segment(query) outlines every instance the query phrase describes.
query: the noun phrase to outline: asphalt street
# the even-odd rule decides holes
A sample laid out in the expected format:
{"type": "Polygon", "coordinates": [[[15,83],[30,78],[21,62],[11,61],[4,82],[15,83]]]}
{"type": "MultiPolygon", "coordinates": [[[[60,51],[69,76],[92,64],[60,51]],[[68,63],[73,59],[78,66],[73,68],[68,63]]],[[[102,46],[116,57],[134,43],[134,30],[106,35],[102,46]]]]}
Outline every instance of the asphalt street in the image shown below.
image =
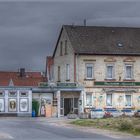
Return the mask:
{"type": "MultiPolygon", "coordinates": [[[[83,140],[81,139],[88,140],[114,140],[119,138],[113,138],[99,134],[92,133],[86,132],[81,131],[76,129],[64,127],[65,126],[50,125],[52,124],[48,121],[41,121],[40,119],[28,118],[0,118],[0,140],[8,139],[21,140],[51,140],[55,139],[60,140],[72,140],[70,139],[77,140],[83,140]]],[[[134,137],[133,140],[135,140],[134,137]]],[[[138,140],[137,137],[136,140],[138,140]]]]}

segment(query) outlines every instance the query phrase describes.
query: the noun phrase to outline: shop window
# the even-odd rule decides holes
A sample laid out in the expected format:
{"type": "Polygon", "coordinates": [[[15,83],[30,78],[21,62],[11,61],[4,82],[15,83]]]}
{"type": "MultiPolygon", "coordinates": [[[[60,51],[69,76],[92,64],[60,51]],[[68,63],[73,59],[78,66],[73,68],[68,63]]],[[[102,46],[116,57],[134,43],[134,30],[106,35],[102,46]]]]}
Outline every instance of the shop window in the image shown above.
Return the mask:
{"type": "Polygon", "coordinates": [[[133,79],[133,65],[128,64],[130,65],[126,64],[125,67],[125,79],[133,79]]]}
{"type": "Polygon", "coordinates": [[[92,93],[86,93],[86,106],[92,106],[92,93]]]}
{"type": "Polygon", "coordinates": [[[63,108],[64,104],[64,100],[65,99],[61,98],[60,103],[60,108],[63,108]]]}
{"type": "Polygon", "coordinates": [[[132,104],[132,99],[131,95],[125,95],[125,106],[130,107],[132,104]]]}
{"type": "Polygon", "coordinates": [[[114,77],[114,65],[107,65],[106,68],[106,79],[113,79],[114,77]]]}
{"type": "Polygon", "coordinates": [[[86,79],[93,79],[93,64],[86,64],[86,79]]]}
{"type": "Polygon", "coordinates": [[[78,98],[74,98],[74,108],[78,108],[78,98]]]}
{"type": "Polygon", "coordinates": [[[112,94],[107,94],[106,97],[106,105],[108,106],[112,106],[112,94]]]}

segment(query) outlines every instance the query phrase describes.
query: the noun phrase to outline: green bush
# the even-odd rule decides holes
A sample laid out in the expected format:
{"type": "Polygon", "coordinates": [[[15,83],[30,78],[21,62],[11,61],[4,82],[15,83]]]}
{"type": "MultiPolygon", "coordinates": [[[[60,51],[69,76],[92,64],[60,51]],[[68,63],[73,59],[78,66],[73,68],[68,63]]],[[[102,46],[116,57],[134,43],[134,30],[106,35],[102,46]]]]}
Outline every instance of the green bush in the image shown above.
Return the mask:
{"type": "Polygon", "coordinates": [[[36,116],[38,116],[39,108],[39,102],[37,100],[33,100],[32,103],[32,111],[35,111],[36,116]]]}
{"type": "Polygon", "coordinates": [[[130,130],[133,129],[133,125],[132,122],[125,120],[124,120],[120,123],[119,130],[124,131],[130,130]]]}

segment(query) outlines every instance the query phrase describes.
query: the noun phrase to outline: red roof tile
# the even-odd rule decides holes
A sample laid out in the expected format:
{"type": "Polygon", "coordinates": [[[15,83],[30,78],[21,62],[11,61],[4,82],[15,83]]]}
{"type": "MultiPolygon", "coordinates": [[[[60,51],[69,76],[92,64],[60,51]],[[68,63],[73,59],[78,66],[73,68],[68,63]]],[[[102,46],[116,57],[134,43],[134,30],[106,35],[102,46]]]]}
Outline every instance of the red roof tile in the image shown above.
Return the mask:
{"type": "Polygon", "coordinates": [[[12,72],[0,71],[0,86],[9,86],[10,81],[12,81],[15,87],[16,86],[38,86],[39,83],[42,82],[46,81],[46,78],[42,76],[41,72],[25,72],[25,76],[23,77],[21,77],[19,72],[12,72]]]}

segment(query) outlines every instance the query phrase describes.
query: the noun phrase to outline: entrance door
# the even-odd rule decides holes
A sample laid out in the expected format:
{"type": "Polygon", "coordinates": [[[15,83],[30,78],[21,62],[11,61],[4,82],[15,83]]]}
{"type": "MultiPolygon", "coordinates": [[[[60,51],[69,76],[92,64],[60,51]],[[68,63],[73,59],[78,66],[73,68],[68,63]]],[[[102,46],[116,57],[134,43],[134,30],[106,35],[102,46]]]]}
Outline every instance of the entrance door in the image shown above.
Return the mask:
{"type": "Polygon", "coordinates": [[[64,101],[64,115],[66,115],[70,113],[72,110],[73,112],[73,98],[65,98],[64,101]]]}

